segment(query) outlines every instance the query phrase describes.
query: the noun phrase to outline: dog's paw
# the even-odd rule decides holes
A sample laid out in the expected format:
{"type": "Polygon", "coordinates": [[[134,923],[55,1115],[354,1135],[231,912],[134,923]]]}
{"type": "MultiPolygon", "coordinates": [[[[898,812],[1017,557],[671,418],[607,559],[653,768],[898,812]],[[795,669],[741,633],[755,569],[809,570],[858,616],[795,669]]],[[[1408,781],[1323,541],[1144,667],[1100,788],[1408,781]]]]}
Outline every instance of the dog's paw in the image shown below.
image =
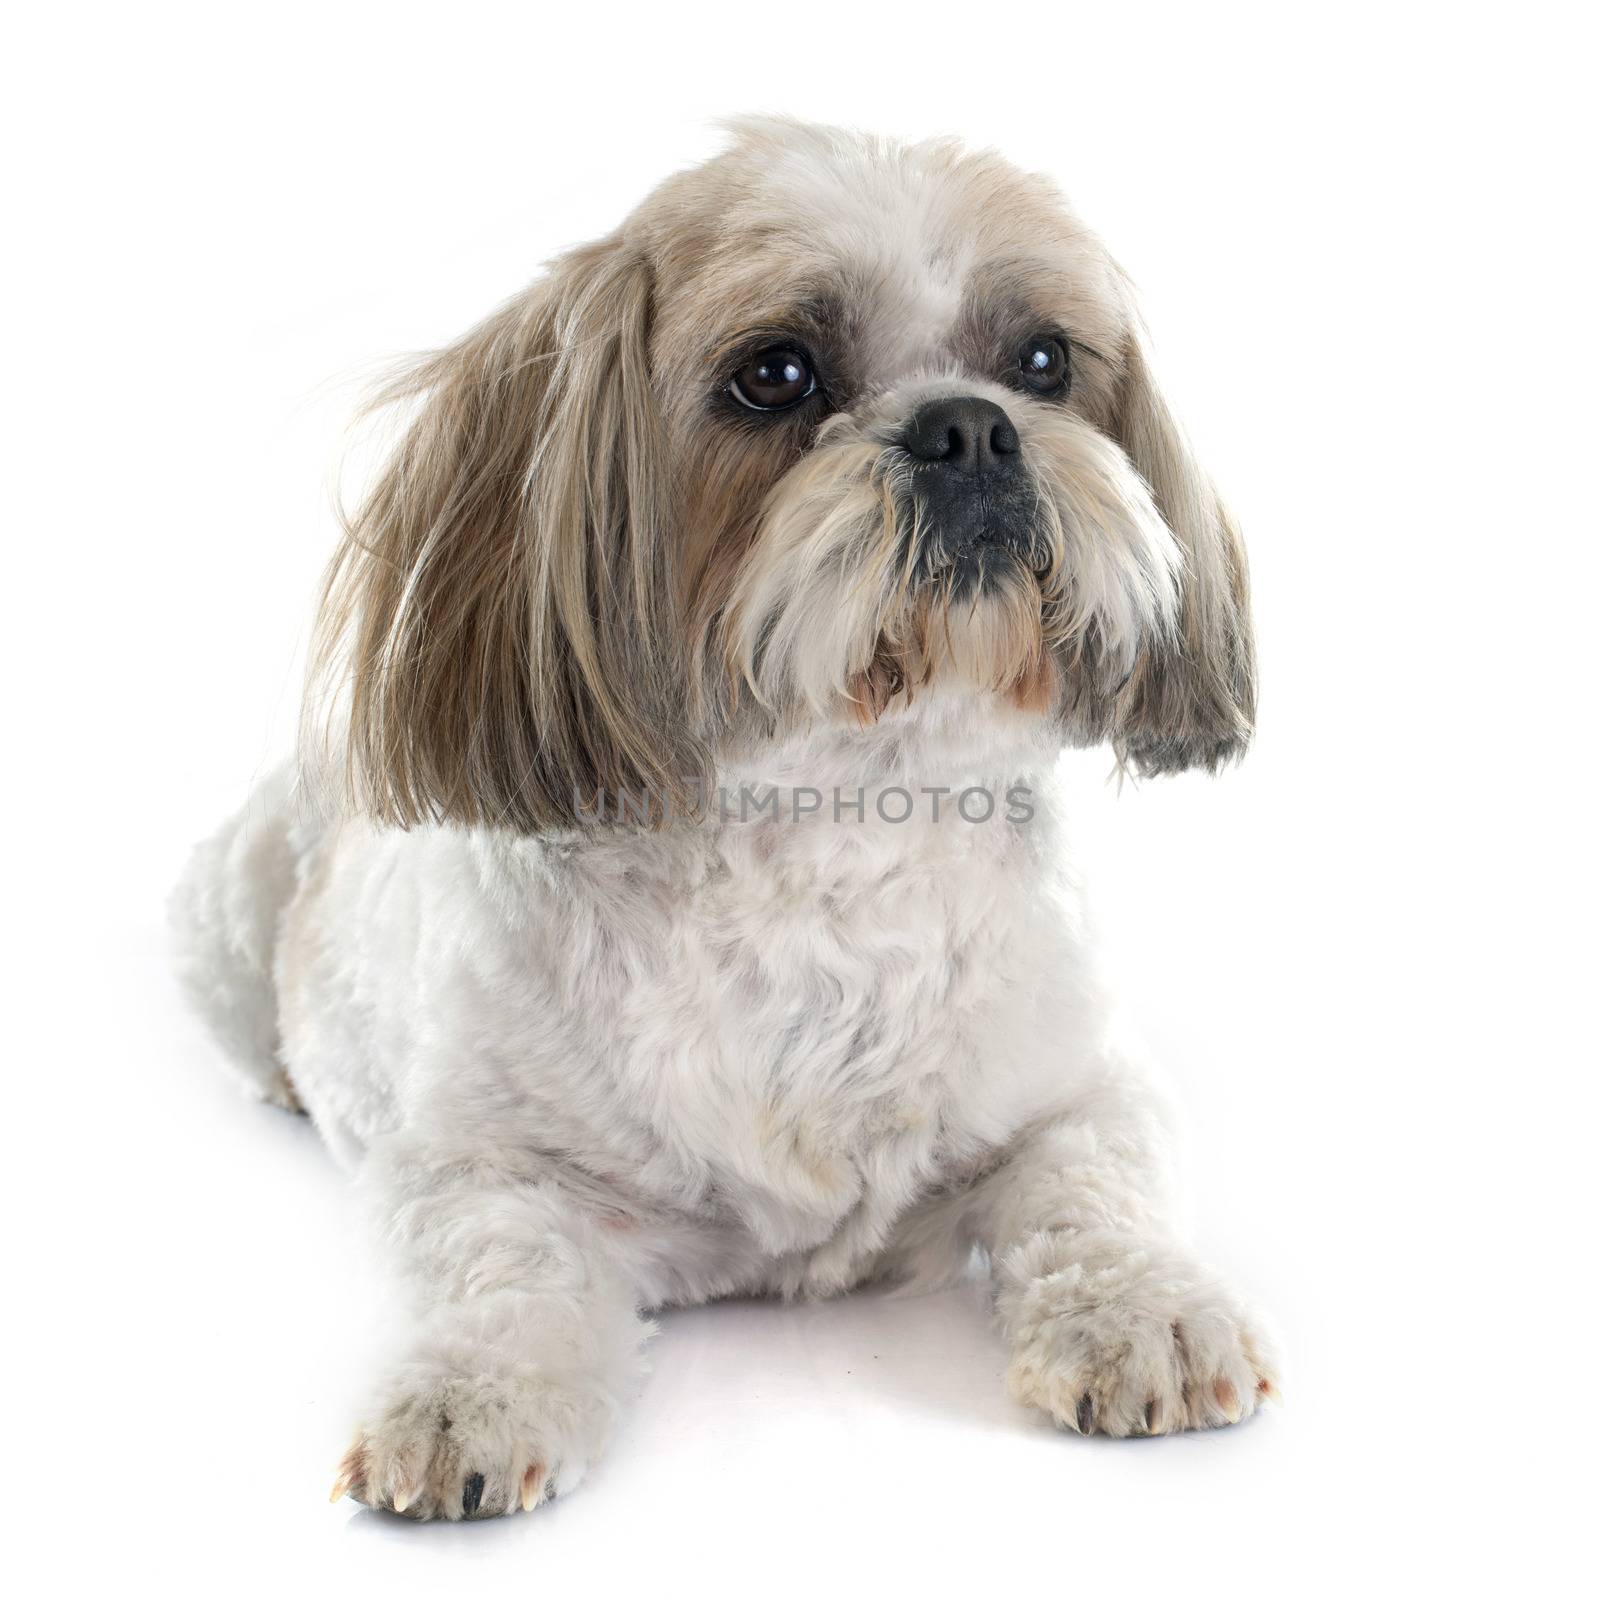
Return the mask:
{"type": "Polygon", "coordinates": [[[483,1518],[536,1507],[544,1497],[572,1488],[602,1448],[610,1414],[592,1398],[536,1377],[463,1371],[414,1361],[399,1369],[380,1392],[371,1412],[339,1466],[331,1497],[335,1502],[348,1494],[364,1504],[421,1519],[483,1518]]]}
{"type": "Polygon", "coordinates": [[[1007,1261],[1001,1308],[1015,1349],[1008,1384],[1017,1399],[1047,1412],[1061,1427],[1122,1437],[1222,1426],[1242,1420],[1279,1391],[1271,1340],[1252,1311],[1184,1256],[1164,1247],[1133,1242],[1096,1247],[1059,1263],[1043,1237],[1007,1261]]]}

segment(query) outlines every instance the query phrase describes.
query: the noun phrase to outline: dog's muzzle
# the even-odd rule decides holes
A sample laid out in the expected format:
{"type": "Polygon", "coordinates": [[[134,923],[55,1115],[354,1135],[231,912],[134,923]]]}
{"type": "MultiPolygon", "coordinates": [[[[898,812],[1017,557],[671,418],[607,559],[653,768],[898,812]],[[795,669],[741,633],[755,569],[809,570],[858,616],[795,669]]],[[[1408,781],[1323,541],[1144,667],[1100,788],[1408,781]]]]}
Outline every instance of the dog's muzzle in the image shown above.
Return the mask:
{"type": "Polygon", "coordinates": [[[1016,430],[999,404],[973,395],[932,400],[916,409],[899,439],[913,463],[911,482],[920,536],[917,565],[925,577],[952,573],[958,579],[976,578],[995,557],[1005,556],[1032,565],[1037,502],[1016,430]]]}

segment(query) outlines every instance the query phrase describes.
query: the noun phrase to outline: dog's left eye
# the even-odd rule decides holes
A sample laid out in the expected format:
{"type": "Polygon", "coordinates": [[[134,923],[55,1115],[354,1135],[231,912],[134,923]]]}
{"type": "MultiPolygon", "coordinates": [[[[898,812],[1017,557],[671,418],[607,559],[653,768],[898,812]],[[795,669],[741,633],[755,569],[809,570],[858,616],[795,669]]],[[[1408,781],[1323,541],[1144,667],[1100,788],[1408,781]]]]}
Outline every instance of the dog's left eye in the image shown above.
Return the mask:
{"type": "Polygon", "coordinates": [[[808,397],[816,388],[814,375],[805,357],[798,352],[788,348],[772,348],[761,352],[740,368],[730,384],[731,391],[738,400],[752,409],[770,411],[785,409],[808,397]]]}
{"type": "Polygon", "coordinates": [[[1053,336],[1039,336],[1025,342],[1018,356],[1018,367],[1023,384],[1034,393],[1042,395],[1056,395],[1067,387],[1070,377],[1070,364],[1067,350],[1063,340],[1053,336]]]}

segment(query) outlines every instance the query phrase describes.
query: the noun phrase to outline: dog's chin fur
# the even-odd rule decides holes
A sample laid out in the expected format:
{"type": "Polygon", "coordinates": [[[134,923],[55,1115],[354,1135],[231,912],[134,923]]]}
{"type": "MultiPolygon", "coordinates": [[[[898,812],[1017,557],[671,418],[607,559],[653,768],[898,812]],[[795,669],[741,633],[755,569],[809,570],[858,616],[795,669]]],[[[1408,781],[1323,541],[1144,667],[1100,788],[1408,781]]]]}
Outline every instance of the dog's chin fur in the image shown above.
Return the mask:
{"type": "Polygon", "coordinates": [[[334,1490],[416,1516],[463,1517],[530,1507],[580,1480],[640,1372],[648,1308],[738,1293],[831,1294],[872,1278],[936,1283],[986,1253],[1016,1396],[1071,1429],[1124,1435],[1235,1422],[1275,1391],[1274,1358],[1258,1317],[1191,1259],[1173,1229],[1165,1125],[1113,1025],[1052,774],[1064,744],[1107,741],[1136,769],[1214,768],[1243,750],[1255,692],[1243,560],[1235,532],[1159,397],[1121,274],[1045,183],[948,144],[904,147],[783,122],[752,121],[718,160],[670,181],[611,238],[567,256],[526,294],[398,384],[418,409],[394,459],[358,512],[328,580],[303,753],[197,852],[175,904],[188,992],[254,1093],[309,1114],[358,1187],[405,1283],[406,1335],[384,1352],[334,1490]],[[915,408],[957,394],[999,405],[1016,431],[1015,491],[988,526],[981,484],[957,539],[903,441],[915,408]],[[754,338],[808,343],[828,390],[808,411],[755,416],[731,403],[727,377],[754,338]],[[1017,339],[1058,332],[1077,358],[1071,391],[1036,397],[1012,381],[1017,339]],[[646,795],[642,812],[594,816],[586,801],[646,795]]]}
{"type": "MultiPolygon", "coordinates": [[[[757,518],[755,536],[722,621],[733,674],[763,707],[825,719],[847,706],[855,717],[871,719],[943,674],[1046,713],[1060,708],[1065,680],[1099,674],[1099,687],[1127,678],[1141,648],[1158,648],[1174,639],[1183,555],[1124,451],[1071,413],[1026,415],[1010,396],[1031,471],[1035,510],[1029,545],[1016,551],[989,544],[966,558],[941,548],[941,530],[923,522],[908,483],[911,463],[893,439],[893,423],[910,404],[903,385],[884,394],[864,419],[830,418],[808,456],[781,478],[757,518]]],[[[968,382],[964,391],[1005,399],[997,385],[968,382]]],[[[951,385],[910,386],[922,400],[951,385]]]]}

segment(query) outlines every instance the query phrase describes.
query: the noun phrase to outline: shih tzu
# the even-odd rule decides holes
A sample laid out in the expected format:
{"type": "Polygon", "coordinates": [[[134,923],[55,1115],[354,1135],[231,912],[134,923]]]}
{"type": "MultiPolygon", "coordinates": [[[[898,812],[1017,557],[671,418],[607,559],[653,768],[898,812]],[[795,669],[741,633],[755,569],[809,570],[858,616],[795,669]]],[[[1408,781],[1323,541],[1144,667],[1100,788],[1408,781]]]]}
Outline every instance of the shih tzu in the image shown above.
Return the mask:
{"type": "Polygon", "coordinates": [[[640,1375],[651,1309],[737,1294],[832,1295],[872,1280],[933,1285],[987,1258],[1015,1396],[1077,1432],[1135,1436],[1239,1421],[1275,1392],[1273,1356],[1257,1316],[1190,1255],[1174,1230],[1164,1119],[1115,1032],[1051,775],[1064,746],[1107,742],[1134,773],[1218,768],[1242,752],[1253,728],[1254,674],[1243,549],[1154,383],[1127,279],[1048,182],[947,142],[904,146],[786,120],[739,122],[724,154],[666,182],[611,236],[576,250],[455,345],[414,365],[387,395],[408,405],[405,432],[350,524],[325,586],[302,753],[197,853],[176,901],[185,985],[255,1093],[308,1114],[361,1189],[403,1285],[404,1337],[376,1358],[373,1390],[334,1490],[415,1517],[488,1517],[573,1488],[602,1449],[616,1409],[640,1375]]]}

